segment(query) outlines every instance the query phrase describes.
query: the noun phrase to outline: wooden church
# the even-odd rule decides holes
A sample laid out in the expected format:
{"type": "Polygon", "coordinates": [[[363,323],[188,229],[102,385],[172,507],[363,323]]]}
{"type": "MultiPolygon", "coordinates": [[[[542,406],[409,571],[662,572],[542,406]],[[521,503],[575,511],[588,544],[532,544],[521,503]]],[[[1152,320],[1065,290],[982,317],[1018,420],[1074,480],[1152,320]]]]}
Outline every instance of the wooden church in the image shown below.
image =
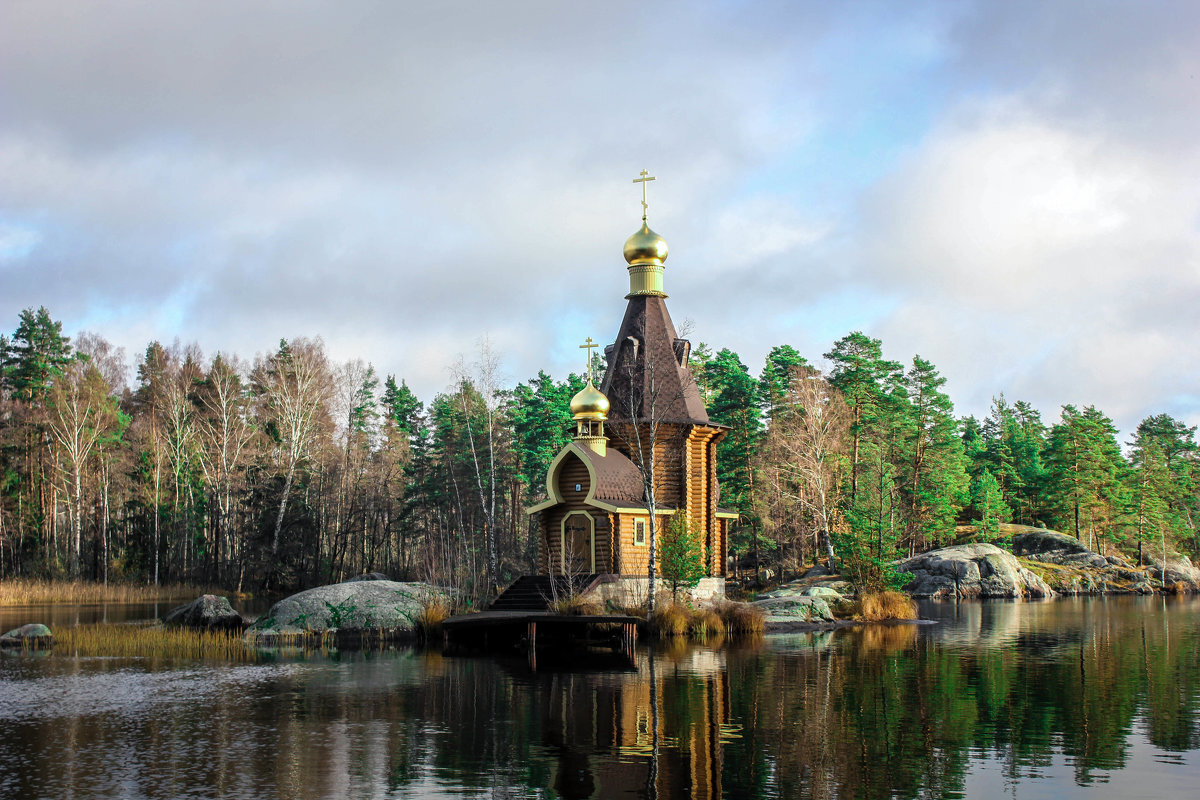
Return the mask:
{"type": "Polygon", "coordinates": [[[630,283],[625,313],[614,342],[605,348],[606,370],[599,390],[593,383],[590,369],[592,341],[588,339],[589,366],[587,386],[571,400],[576,436],[554,458],[546,479],[548,500],[528,509],[539,530],[539,569],[543,575],[607,575],[622,579],[646,579],[649,565],[651,504],[660,538],[669,518],[680,510],[687,515],[690,532],[701,544],[710,593],[723,594],[728,527],[738,514],[721,508],[716,468],[716,446],[728,429],[711,422],[689,367],[690,342],[678,336],[666,306],[663,277],[668,243],[647,226],[645,186],[649,178],[642,172],[643,216],[642,226],[623,245],[630,283]]]}

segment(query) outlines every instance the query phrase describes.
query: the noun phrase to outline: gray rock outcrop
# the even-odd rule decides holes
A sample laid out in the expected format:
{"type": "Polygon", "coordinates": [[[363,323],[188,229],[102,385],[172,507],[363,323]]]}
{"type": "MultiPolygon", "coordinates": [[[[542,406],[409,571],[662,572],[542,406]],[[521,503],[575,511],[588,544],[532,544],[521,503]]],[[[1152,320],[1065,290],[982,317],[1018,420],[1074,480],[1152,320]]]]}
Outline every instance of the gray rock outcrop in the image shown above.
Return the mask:
{"type": "Polygon", "coordinates": [[[9,647],[46,647],[52,645],[54,640],[52,632],[46,625],[38,623],[30,623],[9,631],[0,636],[0,646],[9,647]]]}
{"type": "Polygon", "coordinates": [[[209,594],[205,594],[186,604],[174,608],[163,617],[164,624],[206,630],[241,630],[246,624],[240,613],[233,609],[228,598],[209,594]]]}
{"type": "Polygon", "coordinates": [[[1055,592],[1040,577],[1022,566],[1015,556],[991,544],[983,543],[972,543],[947,547],[921,554],[900,562],[896,568],[913,576],[905,590],[914,597],[1020,598],[1054,597],[1055,592]]]}
{"type": "Polygon", "coordinates": [[[1175,587],[1193,591],[1200,587],[1200,569],[1193,565],[1189,558],[1185,555],[1174,559],[1167,559],[1165,571],[1163,567],[1164,561],[1160,558],[1153,560],[1149,572],[1155,577],[1161,580],[1166,587],[1175,587]]]}
{"type": "Polygon", "coordinates": [[[769,629],[775,624],[832,622],[835,618],[825,597],[794,595],[768,598],[756,601],[752,604],[763,611],[769,629]]]}
{"type": "Polygon", "coordinates": [[[267,639],[284,636],[335,635],[340,639],[365,636],[389,639],[410,637],[416,632],[414,622],[427,600],[442,595],[438,590],[424,583],[408,583],[385,580],[362,580],[323,586],[301,592],[279,601],[246,630],[249,637],[267,639]]]}
{"type": "Polygon", "coordinates": [[[1013,555],[1031,558],[1038,561],[1066,566],[1104,569],[1110,566],[1108,559],[1101,555],[1090,550],[1075,538],[1065,534],[1045,529],[1036,529],[1011,536],[1011,542],[1013,555]]]}

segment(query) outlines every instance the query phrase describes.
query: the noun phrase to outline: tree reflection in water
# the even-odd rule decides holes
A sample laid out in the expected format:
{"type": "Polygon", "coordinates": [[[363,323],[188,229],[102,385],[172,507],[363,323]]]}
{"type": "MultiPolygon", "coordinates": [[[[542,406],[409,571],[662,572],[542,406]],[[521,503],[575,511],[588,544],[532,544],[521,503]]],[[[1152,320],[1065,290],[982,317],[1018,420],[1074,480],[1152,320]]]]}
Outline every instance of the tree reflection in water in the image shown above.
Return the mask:
{"type": "Polygon", "coordinates": [[[530,671],[525,662],[401,651],[221,668],[73,659],[63,653],[42,659],[0,658],[0,796],[257,797],[425,796],[717,798],[860,798],[962,796],[983,765],[1002,771],[1009,788],[1037,779],[1067,790],[1135,773],[1138,752],[1151,750],[1164,760],[1136,778],[1150,796],[1199,780],[1200,602],[1194,599],[1126,598],[928,606],[924,611],[943,620],[937,625],[876,626],[717,647],[677,644],[639,652],[634,670],[530,671]]]}

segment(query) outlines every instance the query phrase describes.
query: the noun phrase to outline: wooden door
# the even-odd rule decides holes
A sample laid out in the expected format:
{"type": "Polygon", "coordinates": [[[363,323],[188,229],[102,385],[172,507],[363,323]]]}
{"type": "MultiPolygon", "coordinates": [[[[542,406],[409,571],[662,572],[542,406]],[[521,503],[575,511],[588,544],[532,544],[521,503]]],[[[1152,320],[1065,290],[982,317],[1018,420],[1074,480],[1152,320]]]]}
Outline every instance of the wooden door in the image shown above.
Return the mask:
{"type": "Polygon", "coordinates": [[[594,573],[594,537],[591,517],[586,514],[573,514],[566,520],[563,536],[562,567],[564,574],[582,575],[594,573]]]}

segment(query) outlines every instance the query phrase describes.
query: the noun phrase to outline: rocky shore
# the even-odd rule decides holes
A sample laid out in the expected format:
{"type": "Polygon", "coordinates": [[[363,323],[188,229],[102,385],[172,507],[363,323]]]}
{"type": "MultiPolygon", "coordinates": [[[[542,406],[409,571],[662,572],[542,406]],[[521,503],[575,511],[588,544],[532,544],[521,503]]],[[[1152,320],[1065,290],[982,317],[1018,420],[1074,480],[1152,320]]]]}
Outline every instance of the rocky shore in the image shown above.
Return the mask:
{"type": "MultiPolygon", "coordinates": [[[[997,544],[972,542],[935,549],[895,563],[896,570],[911,577],[903,591],[918,599],[1041,599],[1064,595],[1151,594],[1155,592],[1200,592],[1200,570],[1185,556],[1171,558],[1165,565],[1160,557],[1141,567],[1122,557],[1097,554],[1071,536],[1046,529],[1006,526],[1011,534],[997,544]]],[[[826,629],[849,623],[838,620],[833,610],[836,603],[853,594],[853,588],[839,576],[817,565],[800,578],[758,595],[753,603],[765,613],[768,633],[826,629]]]]}

